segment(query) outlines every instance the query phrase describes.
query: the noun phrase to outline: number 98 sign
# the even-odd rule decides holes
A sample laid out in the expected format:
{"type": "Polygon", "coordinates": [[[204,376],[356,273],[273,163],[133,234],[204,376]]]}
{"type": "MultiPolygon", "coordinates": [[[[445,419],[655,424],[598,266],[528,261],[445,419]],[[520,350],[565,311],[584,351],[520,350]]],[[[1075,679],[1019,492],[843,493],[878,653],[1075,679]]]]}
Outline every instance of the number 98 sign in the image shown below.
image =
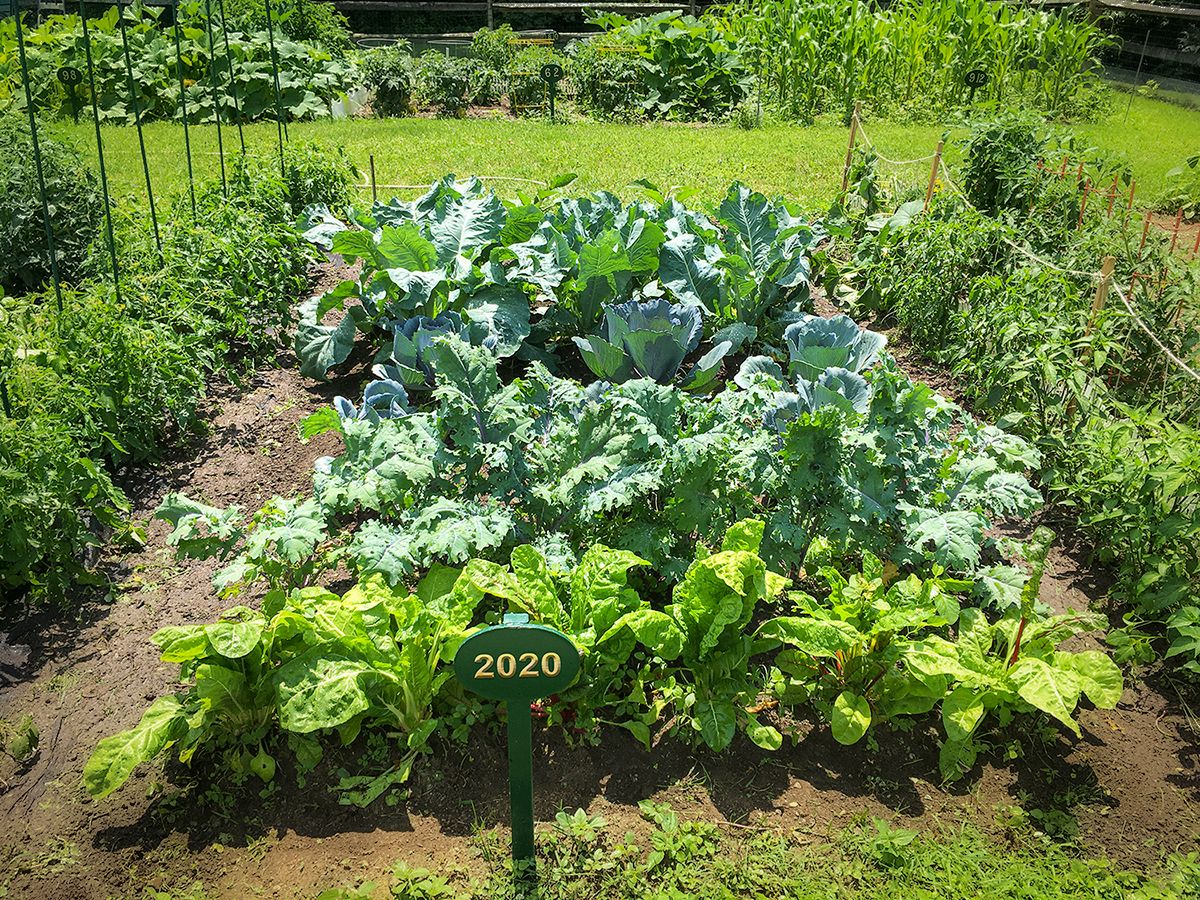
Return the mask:
{"type": "Polygon", "coordinates": [[[562,691],[572,683],[578,674],[580,663],[578,650],[565,635],[553,629],[528,622],[525,616],[508,615],[503,624],[484,629],[468,638],[461,644],[454,658],[453,667],[456,676],[465,687],[482,696],[497,700],[529,701],[562,691]]]}

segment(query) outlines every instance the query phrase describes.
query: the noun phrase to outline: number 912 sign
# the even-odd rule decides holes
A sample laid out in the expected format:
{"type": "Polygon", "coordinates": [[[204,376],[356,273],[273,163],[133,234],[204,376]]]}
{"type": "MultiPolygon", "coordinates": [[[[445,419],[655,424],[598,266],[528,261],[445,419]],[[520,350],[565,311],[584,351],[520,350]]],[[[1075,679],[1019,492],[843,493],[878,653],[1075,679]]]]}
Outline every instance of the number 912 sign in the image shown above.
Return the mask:
{"type": "Polygon", "coordinates": [[[580,660],[578,651],[567,637],[554,629],[528,622],[528,617],[522,614],[508,614],[502,624],[485,629],[466,639],[460,646],[454,658],[453,667],[456,676],[463,685],[474,692],[490,699],[501,700],[529,701],[562,691],[573,682],[579,672],[580,660]]]}

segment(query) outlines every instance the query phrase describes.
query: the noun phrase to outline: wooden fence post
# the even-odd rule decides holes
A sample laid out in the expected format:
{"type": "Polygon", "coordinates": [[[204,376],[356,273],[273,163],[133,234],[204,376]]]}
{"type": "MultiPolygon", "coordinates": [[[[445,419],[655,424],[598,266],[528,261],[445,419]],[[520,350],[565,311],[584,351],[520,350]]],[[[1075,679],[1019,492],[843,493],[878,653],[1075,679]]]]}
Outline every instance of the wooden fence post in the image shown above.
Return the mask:
{"type": "Polygon", "coordinates": [[[1105,307],[1112,282],[1112,277],[1115,265],[1115,256],[1109,255],[1104,258],[1100,273],[1100,279],[1097,285],[1094,301],[1085,331],[1085,337],[1089,336],[1094,328],[1096,320],[1099,314],[1105,307]]]}
{"type": "Polygon", "coordinates": [[[927,211],[931,201],[941,161],[944,145],[944,140],[939,140],[934,155],[926,194],[923,209],[927,211]]]}
{"type": "Polygon", "coordinates": [[[845,194],[848,189],[848,183],[859,123],[859,118],[861,107],[861,101],[856,101],[851,119],[848,147],[843,170],[841,193],[845,194]]]}

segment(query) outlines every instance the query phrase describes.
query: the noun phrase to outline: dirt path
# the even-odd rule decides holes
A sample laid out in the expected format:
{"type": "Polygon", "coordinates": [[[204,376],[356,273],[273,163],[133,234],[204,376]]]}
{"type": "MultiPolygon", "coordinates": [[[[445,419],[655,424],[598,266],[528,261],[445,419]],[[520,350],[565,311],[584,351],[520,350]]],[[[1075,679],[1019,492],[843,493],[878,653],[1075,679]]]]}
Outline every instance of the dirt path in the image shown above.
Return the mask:
{"type": "MultiPolygon", "coordinates": [[[[178,892],[200,879],[211,897],[310,897],[323,887],[381,874],[395,858],[452,870],[479,866],[470,838],[475,829],[507,821],[506,761],[502,737],[478,734],[468,749],[448,748],[416,770],[409,800],[390,806],[381,801],[366,810],[340,805],[324,774],[302,789],[285,769],[265,795],[209,796],[205,804],[164,799],[164,783],[187,784],[187,768],[139,772],[119,793],[100,803],[89,802],[80,785],[81,767],[98,739],[134,724],[147,703],[171,689],[176,667],[160,663],[148,637],[162,625],[209,621],[228,604],[215,598],[208,584],[212,563],[176,561],[166,545],[167,525],[153,522],[145,549],[109,558],[122,586],[109,603],[89,604],[74,623],[27,622],[11,638],[34,648],[24,681],[0,690],[0,719],[32,714],[42,734],[41,751],[27,770],[0,769],[0,881],[11,897],[86,900],[111,896],[141,896],[145,885],[178,892]]],[[[1007,763],[998,751],[975,777],[948,789],[938,786],[935,724],[908,734],[880,734],[878,748],[838,746],[824,729],[800,722],[801,741],[775,754],[764,754],[742,741],[722,757],[666,744],[648,755],[622,732],[607,733],[602,746],[567,747],[557,732],[536,737],[537,815],[543,822],[561,808],[583,807],[605,816],[615,833],[641,828],[636,803],[651,796],[670,801],[682,815],[824,835],[862,812],[919,825],[965,817],[992,831],[998,815],[1017,803],[1051,812],[1065,830],[1078,823],[1082,847],[1136,867],[1151,866],[1162,852],[1195,849],[1200,796],[1195,742],[1174,692],[1135,682],[1114,712],[1082,711],[1083,739],[1062,735],[1042,750],[1007,763]]],[[[337,450],[331,435],[301,445],[295,425],[335,393],[300,378],[289,355],[242,390],[213,401],[213,429],[191,458],[144,472],[129,489],[141,518],[148,517],[165,491],[180,490],[215,504],[254,509],[271,496],[307,492],[314,458],[337,450]]],[[[1055,609],[1082,608],[1104,597],[1104,584],[1087,565],[1087,549],[1067,543],[1052,552],[1041,598],[1055,609]]],[[[919,363],[897,346],[906,365],[924,375],[919,363]]]]}

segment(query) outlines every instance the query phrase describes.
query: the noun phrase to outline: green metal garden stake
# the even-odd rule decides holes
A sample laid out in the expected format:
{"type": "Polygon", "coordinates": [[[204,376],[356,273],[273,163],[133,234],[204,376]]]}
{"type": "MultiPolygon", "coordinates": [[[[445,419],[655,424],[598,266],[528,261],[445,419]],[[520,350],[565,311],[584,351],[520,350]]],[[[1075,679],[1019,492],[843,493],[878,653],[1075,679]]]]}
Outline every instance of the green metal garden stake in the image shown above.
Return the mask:
{"type": "Polygon", "coordinates": [[[210,57],[209,64],[209,73],[217,134],[223,197],[228,195],[228,188],[224,156],[220,109],[220,102],[217,85],[215,37],[212,26],[212,19],[211,0],[205,0],[206,14],[206,34],[208,41],[210,57]]]}
{"type": "Polygon", "coordinates": [[[182,59],[179,14],[179,4],[177,0],[174,9],[174,38],[177,56],[177,69],[180,91],[180,105],[186,156],[187,160],[189,192],[194,225],[197,217],[193,165],[186,100],[186,89],[182,59]]]}
{"type": "Polygon", "coordinates": [[[473,634],[460,645],[453,662],[454,674],[466,688],[487,698],[505,701],[508,719],[508,748],[512,851],[515,877],[533,877],[535,868],[532,767],[532,701],[561,692],[575,680],[580,667],[580,654],[567,636],[552,628],[530,623],[527,614],[505,614],[502,623],[473,634]]]}
{"type": "Polygon", "coordinates": [[[239,96],[232,62],[232,58],[224,4],[224,0],[218,0],[218,5],[224,39],[225,49],[230,80],[230,90],[235,110],[235,122],[237,126],[240,146],[242,154],[245,155],[246,151],[239,96]]]}
{"type": "Polygon", "coordinates": [[[286,124],[282,106],[277,56],[274,42],[272,16],[270,0],[264,0],[265,6],[267,28],[271,55],[274,90],[274,95],[277,117],[277,127],[278,147],[281,178],[286,182],[283,147],[285,135],[286,124]]]}
{"type": "Polygon", "coordinates": [[[138,88],[133,76],[124,9],[118,2],[118,15],[125,62],[130,100],[133,107],[144,176],[147,189],[148,202],[153,231],[160,264],[163,263],[162,246],[152,186],[142,125],[140,103],[138,88]]]}
{"type": "Polygon", "coordinates": [[[106,229],[106,239],[110,256],[115,294],[118,304],[122,301],[119,276],[119,270],[114,237],[111,207],[99,117],[94,65],[91,49],[90,35],[86,15],[85,0],[80,0],[80,9],[84,47],[98,157],[98,165],[102,190],[106,229]]]}
{"type": "MultiPolygon", "coordinates": [[[[58,313],[63,312],[63,300],[57,262],[57,254],[46,191],[44,174],[26,54],[24,44],[22,14],[18,8],[15,18],[19,55],[28,115],[31,132],[31,140],[43,216],[43,222],[49,258],[49,262],[53,286],[55,291],[58,313]]],[[[5,388],[4,402],[6,414],[9,414],[7,392],[5,388]]]]}

